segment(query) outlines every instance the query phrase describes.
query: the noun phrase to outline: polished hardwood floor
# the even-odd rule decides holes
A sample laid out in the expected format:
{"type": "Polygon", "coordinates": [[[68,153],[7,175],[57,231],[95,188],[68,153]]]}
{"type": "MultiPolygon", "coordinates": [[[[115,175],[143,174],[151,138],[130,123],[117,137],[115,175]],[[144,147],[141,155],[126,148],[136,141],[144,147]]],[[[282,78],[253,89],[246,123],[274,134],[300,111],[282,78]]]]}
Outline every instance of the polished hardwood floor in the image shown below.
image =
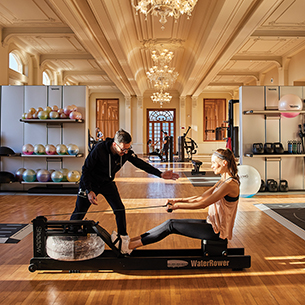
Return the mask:
{"type": "MultiPolygon", "coordinates": [[[[245,253],[252,256],[252,267],[241,271],[233,271],[229,269],[219,270],[128,271],[120,273],[106,271],[77,273],[37,271],[32,273],[27,270],[32,255],[32,233],[16,244],[0,244],[0,304],[74,304],[143,304],[147,305],[152,304],[267,304],[305,304],[305,241],[274,220],[256,207],[257,203],[295,203],[304,202],[305,195],[285,195],[271,196],[255,196],[251,198],[241,198],[233,238],[229,243],[229,247],[245,247],[245,253]]],[[[167,198],[188,196],[202,193],[206,188],[192,186],[183,173],[191,170],[191,163],[154,163],[162,169],[170,168],[179,173],[181,178],[177,181],[166,181],[147,174],[126,163],[116,178],[119,190],[126,208],[139,208],[127,211],[128,230],[130,236],[138,235],[170,218],[205,218],[208,210],[188,211],[180,211],[170,214],[165,212],[163,208],[140,209],[140,208],[164,204],[167,198]]],[[[68,219],[75,203],[75,196],[41,196],[37,195],[0,193],[0,223],[29,223],[38,215],[64,214],[60,216],[48,216],[48,219],[68,219]]],[[[110,232],[115,228],[113,212],[97,212],[110,209],[103,197],[99,197],[99,205],[91,208],[87,218],[97,221],[110,232]]],[[[159,249],[200,247],[200,241],[176,235],[172,235],[160,242],[146,247],[159,249]]],[[[202,165],[209,167],[208,161],[202,165]]]]}

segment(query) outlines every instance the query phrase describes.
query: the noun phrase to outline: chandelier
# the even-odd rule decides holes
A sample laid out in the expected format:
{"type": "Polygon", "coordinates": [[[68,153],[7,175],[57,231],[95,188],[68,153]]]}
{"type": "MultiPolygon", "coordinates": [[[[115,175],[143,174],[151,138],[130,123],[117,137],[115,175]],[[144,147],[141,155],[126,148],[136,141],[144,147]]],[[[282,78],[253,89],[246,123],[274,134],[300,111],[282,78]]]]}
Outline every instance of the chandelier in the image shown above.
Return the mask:
{"type": "Polygon", "coordinates": [[[175,82],[179,74],[175,72],[175,68],[169,68],[169,64],[173,57],[173,52],[169,52],[166,48],[160,52],[152,51],[152,58],[154,65],[146,74],[151,83],[156,90],[163,90],[168,88],[172,86],[175,82]]]}
{"type": "Polygon", "coordinates": [[[161,92],[155,92],[151,97],[151,98],[154,103],[158,103],[159,102],[160,104],[160,106],[162,109],[163,103],[169,103],[172,97],[168,92],[163,92],[163,90],[159,91],[161,92]]]}
{"type": "Polygon", "coordinates": [[[161,28],[162,30],[165,28],[164,25],[167,21],[167,17],[174,17],[176,20],[182,15],[186,13],[188,20],[198,0],[137,0],[137,5],[134,4],[135,0],[131,0],[131,4],[136,10],[136,15],[139,11],[145,15],[147,21],[147,15],[151,13],[154,17],[160,15],[160,23],[162,24],[161,28]]]}

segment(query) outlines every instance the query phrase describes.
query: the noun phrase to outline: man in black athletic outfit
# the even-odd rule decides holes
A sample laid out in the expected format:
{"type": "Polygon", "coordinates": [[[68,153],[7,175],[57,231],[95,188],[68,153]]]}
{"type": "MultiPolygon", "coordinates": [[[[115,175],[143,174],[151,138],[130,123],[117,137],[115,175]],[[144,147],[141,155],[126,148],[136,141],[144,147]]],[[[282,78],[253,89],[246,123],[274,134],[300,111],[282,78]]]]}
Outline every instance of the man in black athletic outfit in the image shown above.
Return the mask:
{"type": "MultiPolygon", "coordinates": [[[[88,155],[82,168],[82,172],[79,192],[77,197],[75,209],[71,216],[70,220],[79,220],[83,219],[91,204],[97,204],[97,195],[102,194],[110,205],[115,215],[117,225],[118,233],[113,232],[112,239],[115,244],[118,242],[121,246],[122,253],[128,253],[124,249],[125,240],[129,242],[129,238],[127,234],[126,225],[125,207],[121,199],[116,185],[114,181],[115,174],[119,171],[126,161],[130,162],[135,166],[149,173],[164,179],[170,179],[174,180],[178,179],[179,175],[170,171],[163,172],[137,157],[137,156],[131,149],[131,143],[132,139],[130,134],[121,129],[115,133],[115,138],[107,138],[106,140],[95,145],[94,149],[88,155]]],[[[127,247],[128,250],[128,242],[127,247]]]]}

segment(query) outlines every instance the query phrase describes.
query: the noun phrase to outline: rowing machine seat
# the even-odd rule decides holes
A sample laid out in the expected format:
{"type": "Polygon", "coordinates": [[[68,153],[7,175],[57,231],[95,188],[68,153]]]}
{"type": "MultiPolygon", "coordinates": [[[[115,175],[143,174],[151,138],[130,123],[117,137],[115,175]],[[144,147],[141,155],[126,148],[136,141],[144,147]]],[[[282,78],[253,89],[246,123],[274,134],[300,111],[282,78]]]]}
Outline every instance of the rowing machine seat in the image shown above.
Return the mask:
{"type": "Polygon", "coordinates": [[[227,254],[227,243],[228,243],[227,239],[211,240],[202,239],[202,250],[205,256],[226,256],[227,254]]]}

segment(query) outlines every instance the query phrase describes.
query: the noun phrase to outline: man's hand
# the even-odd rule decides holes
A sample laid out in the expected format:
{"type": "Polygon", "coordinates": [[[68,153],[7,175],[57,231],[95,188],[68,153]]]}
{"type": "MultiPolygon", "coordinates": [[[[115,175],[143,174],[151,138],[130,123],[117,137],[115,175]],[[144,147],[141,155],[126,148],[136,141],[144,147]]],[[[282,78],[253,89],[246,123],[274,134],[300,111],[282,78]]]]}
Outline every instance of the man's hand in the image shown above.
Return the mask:
{"type": "Polygon", "coordinates": [[[161,174],[161,178],[166,179],[176,180],[180,177],[179,176],[178,174],[173,172],[174,171],[168,170],[170,171],[166,171],[161,174]]]}
{"type": "Polygon", "coordinates": [[[98,203],[97,204],[97,199],[96,195],[93,191],[90,191],[89,195],[88,193],[88,199],[91,204],[97,205],[98,203]]]}

